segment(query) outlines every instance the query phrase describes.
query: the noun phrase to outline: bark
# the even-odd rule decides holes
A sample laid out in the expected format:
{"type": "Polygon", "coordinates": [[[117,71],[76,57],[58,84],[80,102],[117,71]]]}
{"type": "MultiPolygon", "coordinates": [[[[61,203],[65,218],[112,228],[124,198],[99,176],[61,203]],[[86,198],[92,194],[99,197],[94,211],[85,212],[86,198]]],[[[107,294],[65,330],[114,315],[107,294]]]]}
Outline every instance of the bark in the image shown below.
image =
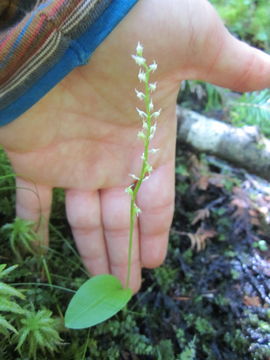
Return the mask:
{"type": "Polygon", "coordinates": [[[255,126],[247,126],[240,128],[236,128],[230,125],[211,118],[208,118],[195,112],[178,107],[177,109],[178,125],[179,123],[178,137],[181,141],[190,146],[193,150],[214,155],[233,164],[234,165],[245,169],[249,172],[257,175],[267,180],[270,180],[270,141],[263,137],[255,126]]]}

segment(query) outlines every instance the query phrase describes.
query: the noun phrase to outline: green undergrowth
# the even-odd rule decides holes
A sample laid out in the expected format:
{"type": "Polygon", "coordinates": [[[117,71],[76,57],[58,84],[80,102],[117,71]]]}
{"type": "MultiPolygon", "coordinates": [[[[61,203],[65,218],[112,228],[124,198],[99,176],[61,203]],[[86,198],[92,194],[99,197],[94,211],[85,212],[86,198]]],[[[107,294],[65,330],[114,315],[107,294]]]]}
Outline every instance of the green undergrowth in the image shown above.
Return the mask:
{"type": "Polygon", "coordinates": [[[250,42],[263,49],[269,50],[270,44],[270,30],[269,26],[270,10],[270,5],[268,0],[210,0],[210,1],[218,11],[225,23],[234,34],[240,38],[250,42]]]}
{"type": "MultiPolygon", "coordinates": [[[[194,163],[191,167],[187,155],[179,149],[177,158],[176,209],[167,259],[163,266],[154,270],[144,271],[142,289],[131,301],[130,306],[107,322],[85,330],[69,330],[64,327],[63,315],[67,304],[76,290],[87,279],[87,275],[76,252],[64,214],[63,191],[55,190],[53,213],[50,230],[51,244],[46,257],[29,253],[24,248],[21,261],[16,258],[9,241],[13,228],[0,232],[1,264],[7,264],[6,269],[18,264],[0,280],[14,290],[6,293],[0,291],[0,360],[52,359],[75,360],[90,359],[125,360],[129,359],[154,360],[192,360],[219,359],[242,360],[266,359],[269,354],[269,339],[270,313],[261,300],[260,306],[255,307],[245,304],[243,299],[248,293],[249,298],[256,297],[250,289],[245,289],[247,281],[242,266],[247,266],[255,249],[251,243],[254,235],[248,217],[235,218],[231,207],[232,191],[239,182],[232,176],[212,169],[205,158],[196,160],[200,170],[194,173],[194,163]],[[202,176],[223,176],[220,187],[211,184],[210,179],[207,190],[201,190],[197,185],[202,176]],[[202,228],[201,237],[197,238],[194,249],[191,248],[191,235],[197,233],[198,228],[202,228]],[[206,247],[199,251],[195,251],[199,240],[204,238],[206,247]],[[193,223],[200,209],[206,209],[205,213],[193,223]],[[3,308],[6,303],[12,304],[10,308],[3,308]]],[[[1,199],[7,198],[0,208],[0,225],[2,229],[13,221],[14,200],[8,188],[14,186],[10,178],[2,179],[10,169],[1,151],[1,171],[3,192],[1,199]]]]}
{"type": "Polygon", "coordinates": [[[270,137],[270,90],[268,89],[241,94],[232,92],[226,89],[221,88],[217,86],[199,81],[187,81],[182,84],[182,90],[178,97],[178,104],[182,106],[204,114],[205,116],[229,123],[236,127],[250,126],[254,127],[254,131],[258,134],[258,144],[261,136],[263,136],[269,139],[270,137]]]}
{"type": "MultiPolygon", "coordinates": [[[[234,92],[200,81],[187,81],[182,84],[182,91],[178,99],[178,103],[183,106],[205,114],[207,116],[213,117],[219,120],[228,122],[237,127],[247,126],[256,126],[261,134],[266,137],[270,138],[270,90],[268,89],[243,94],[234,92]]],[[[228,28],[235,36],[251,45],[270,53],[270,3],[266,0],[211,0],[210,2],[214,5],[228,28]]]]}

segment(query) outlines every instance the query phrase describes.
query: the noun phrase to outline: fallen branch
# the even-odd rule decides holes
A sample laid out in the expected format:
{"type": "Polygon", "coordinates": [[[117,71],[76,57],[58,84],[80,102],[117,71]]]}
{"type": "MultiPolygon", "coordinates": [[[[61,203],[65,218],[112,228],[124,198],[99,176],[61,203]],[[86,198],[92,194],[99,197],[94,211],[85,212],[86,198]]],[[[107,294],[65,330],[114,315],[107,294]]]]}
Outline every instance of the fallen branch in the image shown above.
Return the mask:
{"type": "Polygon", "coordinates": [[[270,141],[263,137],[255,126],[247,126],[240,128],[236,128],[230,125],[214,119],[208,118],[198,113],[177,107],[177,115],[179,126],[178,137],[181,141],[190,146],[193,150],[214,155],[248,171],[270,181],[270,141]]]}

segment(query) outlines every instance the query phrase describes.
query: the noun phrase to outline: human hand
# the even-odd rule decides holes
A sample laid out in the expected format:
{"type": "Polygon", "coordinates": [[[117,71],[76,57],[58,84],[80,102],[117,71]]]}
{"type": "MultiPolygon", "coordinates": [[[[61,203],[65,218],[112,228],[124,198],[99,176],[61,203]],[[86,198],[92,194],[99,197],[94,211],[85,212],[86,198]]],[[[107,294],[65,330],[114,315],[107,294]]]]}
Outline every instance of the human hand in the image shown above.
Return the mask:
{"type": "Polygon", "coordinates": [[[140,105],[134,91],[138,87],[137,68],[131,57],[138,41],[144,45],[146,59],[155,59],[160,67],[153,77],[153,81],[158,81],[158,88],[154,96],[154,103],[162,110],[152,147],[162,149],[150,159],[154,169],[149,179],[143,183],[138,196],[138,204],[142,211],[135,227],[131,287],[135,292],[140,288],[142,267],[152,268],[161,264],[166,254],[169,230],[173,214],[174,192],[174,167],[176,128],[175,104],[180,81],[186,79],[200,79],[222,86],[244,91],[267,87],[270,83],[270,57],[233,38],[227,31],[213,9],[206,0],[169,0],[161,2],[156,0],[140,1],[94,53],[88,65],[76,69],[25,114],[12,123],[0,129],[0,142],[4,147],[17,174],[17,215],[26,219],[36,221],[43,216],[39,231],[47,243],[52,187],[62,187],[66,189],[66,204],[67,216],[79,251],[86,267],[93,275],[110,272],[119,277],[124,285],[127,270],[129,219],[129,196],[123,191],[132,181],[128,174],[137,174],[140,166],[141,142],[136,139],[140,123],[135,108],[140,105]],[[38,192],[39,198],[25,188],[38,192]]]}

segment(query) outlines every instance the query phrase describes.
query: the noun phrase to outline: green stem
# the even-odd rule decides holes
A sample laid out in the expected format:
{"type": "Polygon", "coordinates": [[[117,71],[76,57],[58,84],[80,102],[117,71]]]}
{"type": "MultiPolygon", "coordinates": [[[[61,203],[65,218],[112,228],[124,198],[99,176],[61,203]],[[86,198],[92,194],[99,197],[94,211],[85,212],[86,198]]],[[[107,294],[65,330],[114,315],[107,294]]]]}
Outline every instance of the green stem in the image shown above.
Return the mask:
{"type": "Polygon", "coordinates": [[[75,290],[69,289],[64,287],[51,284],[46,283],[28,282],[26,283],[13,283],[10,285],[15,286],[24,286],[24,287],[28,285],[29,286],[40,286],[53,288],[61,290],[75,294],[76,292],[75,290]]]}
{"type": "Polygon", "coordinates": [[[146,118],[147,128],[146,137],[144,143],[143,161],[142,164],[139,178],[136,183],[133,192],[131,199],[130,208],[130,221],[129,236],[128,259],[128,267],[126,283],[126,288],[129,288],[131,274],[131,270],[132,252],[133,244],[134,226],[136,215],[136,202],[137,194],[143,181],[146,174],[146,171],[148,164],[149,149],[151,130],[151,118],[150,101],[151,103],[149,84],[150,70],[146,64],[145,66],[146,73],[145,92],[145,98],[146,118]]]}
{"type": "Polygon", "coordinates": [[[135,211],[134,203],[134,199],[133,196],[131,200],[130,211],[130,224],[129,235],[129,239],[128,258],[128,267],[126,283],[126,288],[130,288],[129,287],[131,272],[131,262],[132,254],[133,242],[134,224],[134,209],[135,211]]]}
{"type": "Polygon", "coordinates": [[[46,259],[42,256],[42,261],[45,272],[48,282],[50,285],[51,286],[53,285],[51,275],[48,268],[46,259]]]}

